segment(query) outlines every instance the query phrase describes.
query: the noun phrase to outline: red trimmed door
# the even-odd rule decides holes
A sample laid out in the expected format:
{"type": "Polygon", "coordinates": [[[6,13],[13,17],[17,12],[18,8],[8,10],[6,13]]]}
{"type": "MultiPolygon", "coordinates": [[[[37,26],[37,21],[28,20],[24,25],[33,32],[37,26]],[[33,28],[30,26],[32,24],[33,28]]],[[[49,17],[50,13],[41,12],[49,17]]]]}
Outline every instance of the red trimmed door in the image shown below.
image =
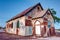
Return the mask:
{"type": "Polygon", "coordinates": [[[41,30],[40,23],[41,22],[37,21],[35,23],[35,32],[36,36],[41,36],[41,30]]]}

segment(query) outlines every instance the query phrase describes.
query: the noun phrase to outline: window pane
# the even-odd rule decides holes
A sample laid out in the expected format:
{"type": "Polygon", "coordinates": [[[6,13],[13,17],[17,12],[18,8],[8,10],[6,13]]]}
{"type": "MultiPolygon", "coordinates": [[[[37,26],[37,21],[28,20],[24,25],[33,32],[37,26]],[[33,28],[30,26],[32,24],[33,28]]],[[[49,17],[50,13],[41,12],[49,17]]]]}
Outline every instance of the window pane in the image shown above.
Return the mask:
{"type": "Polygon", "coordinates": [[[29,27],[29,34],[32,34],[32,27],[29,27]]]}
{"type": "Polygon", "coordinates": [[[48,25],[48,28],[50,28],[50,25],[48,25]]]}
{"type": "Polygon", "coordinates": [[[28,26],[32,26],[31,20],[27,20],[26,18],[25,23],[25,25],[28,26]]]}
{"type": "Polygon", "coordinates": [[[51,23],[52,22],[48,21],[48,28],[50,28],[51,23]]]}
{"type": "Polygon", "coordinates": [[[19,21],[17,21],[17,28],[19,28],[19,21]]]}

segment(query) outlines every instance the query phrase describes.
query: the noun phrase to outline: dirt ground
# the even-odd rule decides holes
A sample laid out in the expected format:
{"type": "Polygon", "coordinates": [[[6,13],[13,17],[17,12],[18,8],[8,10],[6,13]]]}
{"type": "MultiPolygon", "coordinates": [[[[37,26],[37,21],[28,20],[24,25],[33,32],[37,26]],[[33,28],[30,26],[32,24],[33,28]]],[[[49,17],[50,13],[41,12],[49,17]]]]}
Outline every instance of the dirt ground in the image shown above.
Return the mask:
{"type": "Polygon", "coordinates": [[[56,36],[43,38],[42,37],[40,38],[36,38],[28,37],[24,37],[16,35],[10,34],[4,32],[0,32],[0,40],[60,40],[60,33],[58,32],[56,32],[56,36]]]}

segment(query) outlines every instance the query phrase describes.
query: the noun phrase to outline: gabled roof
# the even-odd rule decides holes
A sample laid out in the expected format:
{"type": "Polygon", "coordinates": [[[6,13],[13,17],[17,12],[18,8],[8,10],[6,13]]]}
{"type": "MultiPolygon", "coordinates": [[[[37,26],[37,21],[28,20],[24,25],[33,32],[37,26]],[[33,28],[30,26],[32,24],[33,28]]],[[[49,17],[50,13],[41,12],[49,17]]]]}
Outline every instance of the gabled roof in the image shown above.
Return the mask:
{"type": "MultiPolygon", "coordinates": [[[[39,16],[37,13],[34,17],[35,18],[31,18],[34,19],[43,18],[48,12],[49,11],[52,17],[53,17],[53,15],[50,10],[51,9],[45,9],[47,10],[43,10],[39,12],[39,16]]],[[[55,18],[53,18],[53,19],[54,19],[55,18]]]]}
{"type": "Polygon", "coordinates": [[[36,18],[41,17],[45,14],[47,14],[45,13],[49,10],[48,9],[44,10],[43,10],[38,13],[40,14],[36,13],[33,18],[36,18]]]}
{"type": "Polygon", "coordinates": [[[33,9],[38,5],[40,5],[41,9],[43,10],[43,9],[40,3],[37,4],[31,7],[20,13],[9,20],[6,22],[8,22],[12,20],[16,19],[25,15],[33,9]]]}

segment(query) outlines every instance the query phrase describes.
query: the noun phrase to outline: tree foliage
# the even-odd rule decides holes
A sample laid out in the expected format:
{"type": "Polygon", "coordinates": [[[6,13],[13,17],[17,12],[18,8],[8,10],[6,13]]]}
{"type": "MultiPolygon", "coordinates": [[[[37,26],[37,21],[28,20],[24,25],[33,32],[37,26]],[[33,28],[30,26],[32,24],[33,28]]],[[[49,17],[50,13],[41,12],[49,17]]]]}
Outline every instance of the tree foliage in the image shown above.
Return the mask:
{"type": "Polygon", "coordinates": [[[1,25],[0,28],[1,29],[2,29],[1,25]]]}
{"type": "Polygon", "coordinates": [[[53,16],[55,24],[56,22],[59,23],[60,23],[60,18],[56,16],[56,11],[54,9],[50,9],[51,12],[53,16]]]}

